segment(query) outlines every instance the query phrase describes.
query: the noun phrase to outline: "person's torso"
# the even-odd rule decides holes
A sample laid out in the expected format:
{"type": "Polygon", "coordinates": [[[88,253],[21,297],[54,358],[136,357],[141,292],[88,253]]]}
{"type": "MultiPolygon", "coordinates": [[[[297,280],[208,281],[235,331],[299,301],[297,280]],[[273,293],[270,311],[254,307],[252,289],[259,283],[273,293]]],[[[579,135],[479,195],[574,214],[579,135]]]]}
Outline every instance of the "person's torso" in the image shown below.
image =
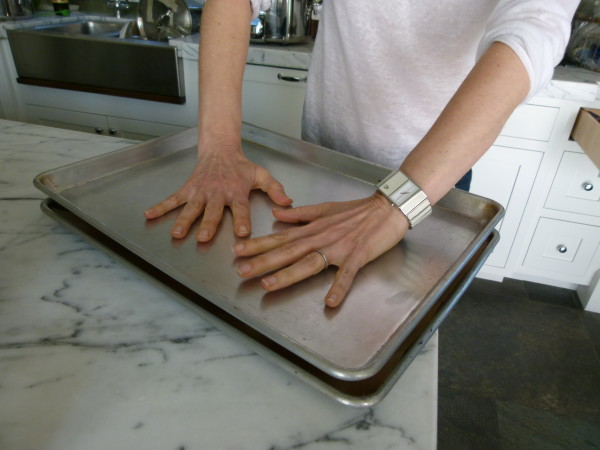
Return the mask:
{"type": "Polygon", "coordinates": [[[396,168],[431,126],[474,64],[477,46],[483,34],[486,21],[498,0],[457,0],[433,1],[387,0],[376,2],[367,2],[356,0],[324,0],[321,20],[311,63],[303,124],[303,137],[310,141],[391,167],[396,168]]]}

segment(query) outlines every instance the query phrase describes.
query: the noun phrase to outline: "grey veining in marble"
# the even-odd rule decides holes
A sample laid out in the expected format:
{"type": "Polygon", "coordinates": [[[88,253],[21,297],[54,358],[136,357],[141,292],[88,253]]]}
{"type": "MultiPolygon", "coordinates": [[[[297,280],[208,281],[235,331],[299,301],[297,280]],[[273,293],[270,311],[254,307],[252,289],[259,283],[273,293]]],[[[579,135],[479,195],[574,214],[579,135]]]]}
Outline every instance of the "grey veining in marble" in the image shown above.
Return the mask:
{"type": "Polygon", "coordinates": [[[34,176],[43,171],[130,145],[132,141],[0,120],[0,374],[0,448],[5,449],[178,449],[265,449],[269,448],[404,449],[434,449],[436,445],[437,393],[437,334],[432,339],[380,405],[365,409],[343,406],[254,353],[210,325],[194,313],[43,214],[38,207],[43,196],[31,183],[34,176]]]}

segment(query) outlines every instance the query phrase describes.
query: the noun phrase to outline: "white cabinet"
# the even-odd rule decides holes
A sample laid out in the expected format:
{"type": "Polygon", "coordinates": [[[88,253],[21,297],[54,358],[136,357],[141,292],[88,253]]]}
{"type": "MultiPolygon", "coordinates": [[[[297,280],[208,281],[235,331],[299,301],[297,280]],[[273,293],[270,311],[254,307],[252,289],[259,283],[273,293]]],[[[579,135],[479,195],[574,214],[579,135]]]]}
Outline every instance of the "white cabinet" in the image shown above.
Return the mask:
{"type": "Polygon", "coordinates": [[[307,75],[307,71],[254,65],[246,65],[243,87],[242,113],[244,121],[291,137],[300,138],[301,134],[301,122],[307,75]]]}
{"type": "Polygon", "coordinates": [[[184,61],[184,78],[187,86],[191,87],[186,102],[182,105],[68,90],[20,84],[16,86],[26,117],[26,121],[62,128],[94,133],[99,132],[103,134],[138,140],[145,140],[183,130],[197,125],[197,62],[184,61]]]}
{"type": "Polygon", "coordinates": [[[31,105],[27,105],[26,109],[31,122],[43,125],[105,135],[137,140],[147,140],[155,137],[174,133],[186,129],[183,127],[167,124],[94,114],[78,111],[31,105]]]}
{"type": "Polygon", "coordinates": [[[588,282],[599,262],[597,249],[600,243],[600,227],[543,217],[539,220],[523,264],[533,272],[553,276],[563,280],[577,283],[588,282]]]}
{"type": "Polygon", "coordinates": [[[572,212],[600,217],[600,172],[591,161],[586,154],[564,151],[545,205],[546,208],[572,212]]]}
{"type": "Polygon", "coordinates": [[[539,152],[500,146],[492,146],[484,157],[474,166],[471,192],[498,201],[505,209],[505,216],[497,227],[500,233],[500,240],[493,252],[488,259],[482,274],[487,272],[489,278],[495,278],[502,279],[504,271],[498,269],[504,269],[525,209],[543,154],[539,152]]]}

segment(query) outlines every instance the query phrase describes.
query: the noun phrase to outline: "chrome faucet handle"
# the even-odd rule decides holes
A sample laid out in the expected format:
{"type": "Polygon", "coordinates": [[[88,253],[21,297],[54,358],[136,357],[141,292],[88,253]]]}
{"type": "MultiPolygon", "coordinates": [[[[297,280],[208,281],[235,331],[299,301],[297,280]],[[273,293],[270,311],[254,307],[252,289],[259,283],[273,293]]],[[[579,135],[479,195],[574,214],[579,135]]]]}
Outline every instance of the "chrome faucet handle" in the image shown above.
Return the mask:
{"type": "Polygon", "coordinates": [[[107,7],[110,8],[114,8],[115,10],[115,16],[116,18],[120,18],[120,14],[121,10],[128,10],[130,7],[128,0],[108,0],[107,3],[107,7]]]}

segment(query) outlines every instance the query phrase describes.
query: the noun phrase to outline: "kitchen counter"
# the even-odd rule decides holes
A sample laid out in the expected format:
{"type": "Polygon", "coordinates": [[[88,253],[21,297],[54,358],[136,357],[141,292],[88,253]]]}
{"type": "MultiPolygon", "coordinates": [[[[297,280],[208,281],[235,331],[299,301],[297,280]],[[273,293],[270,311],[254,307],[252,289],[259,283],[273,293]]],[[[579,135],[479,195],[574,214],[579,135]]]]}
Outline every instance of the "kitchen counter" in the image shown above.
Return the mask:
{"type": "MultiPolygon", "coordinates": [[[[535,97],[539,97],[589,102],[600,100],[600,73],[573,66],[559,66],[555,68],[553,79],[535,97]]],[[[314,41],[310,40],[304,44],[294,45],[260,44],[251,44],[248,52],[247,63],[249,64],[270,66],[301,70],[308,70],[314,41]]],[[[179,49],[183,58],[194,61],[198,61],[198,50],[200,35],[196,34],[186,37],[172,40],[171,44],[179,49]]]]}
{"type": "MultiPolygon", "coordinates": [[[[589,102],[600,100],[600,73],[573,66],[557,66],[553,78],[543,90],[536,95],[540,97],[589,102]]],[[[269,66],[300,70],[308,70],[310,63],[313,45],[313,40],[309,39],[306,43],[287,45],[252,43],[249,48],[247,59],[248,64],[269,66]]],[[[116,20],[111,16],[103,16],[83,12],[79,12],[67,17],[47,16],[43,15],[27,20],[0,22],[0,39],[6,38],[6,29],[28,27],[47,23],[66,22],[80,19],[99,18],[109,20],[116,20]]],[[[195,34],[181,38],[171,40],[169,44],[178,48],[183,59],[198,61],[198,53],[200,33],[195,34]]],[[[122,19],[125,24],[129,19],[122,19]]]]}
{"type": "Polygon", "coordinates": [[[377,449],[436,448],[437,412],[437,333],[381,403],[371,408],[347,407],[333,400],[243,346],[152,285],[43,214],[39,207],[43,194],[33,187],[32,178],[40,172],[131,145],[134,141],[0,120],[1,197],[0,248],[0,443],[2,449],[181,449],[239,449],[296,448],[377,449]]]}

